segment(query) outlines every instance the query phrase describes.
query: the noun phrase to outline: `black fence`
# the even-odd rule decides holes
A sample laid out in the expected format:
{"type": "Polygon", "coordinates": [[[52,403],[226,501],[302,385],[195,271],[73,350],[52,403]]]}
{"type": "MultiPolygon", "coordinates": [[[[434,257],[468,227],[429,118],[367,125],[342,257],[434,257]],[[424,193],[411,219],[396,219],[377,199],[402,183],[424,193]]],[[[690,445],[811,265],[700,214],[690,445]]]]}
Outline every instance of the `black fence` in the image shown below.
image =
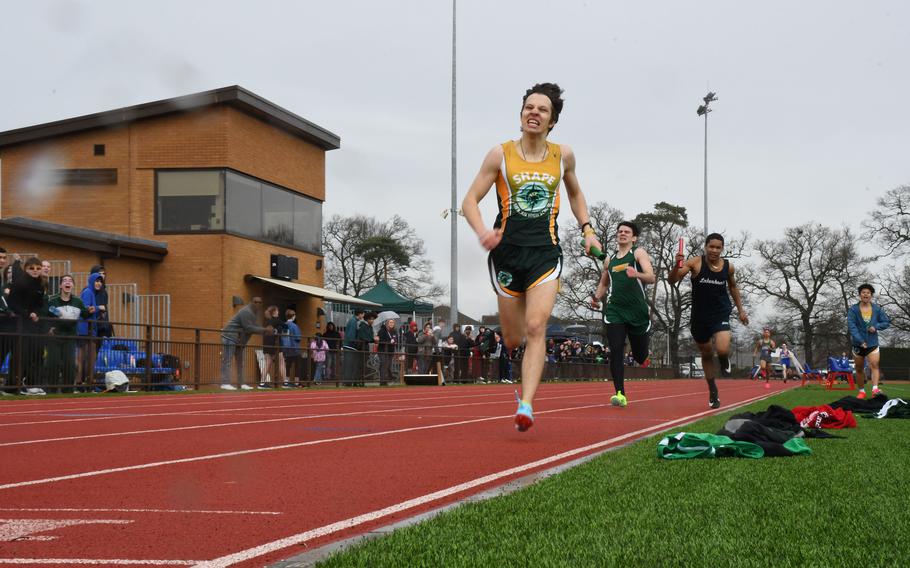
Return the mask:
{"type": "MultiPolygon", "coordinates": [[[[346,386],[398,384],[406,373],[438,374],[442,383],[520,382],[521,376],[521,359],[451,355],[435,349],[431,353],[415,354],[377,352],[375,344],[368,352],[334,346],[321,354],[309,348],[311,338],[304,338],[297,350],[274,345],[262,345],[262,338],[256,335],[248,345],[237,345],[221,336],[221,330],[167,326],[168,334],[161,334],[161,326],[145,325],[142,339],[48,334],[52,320],[24,326],[20,319],[12,330],[0,331],[0,390],[6,393],[85,392],[108,390],[179,390],[211,387],[228,389],[289,388],[319,385],[346,386]],[[116,385],[125,378],[129,383],[116,385]],[[167,340],[155,339],[163,336],[171,337],[167,340]]],[[[579,358],[571,361],[545,363],[543,376],[544,381],[566,381],[608,379],[611,375],[607,364],[579,358]]],[[[674,376],[672,369],[627,367],[626,378],[670,378],[674,376]]]]}

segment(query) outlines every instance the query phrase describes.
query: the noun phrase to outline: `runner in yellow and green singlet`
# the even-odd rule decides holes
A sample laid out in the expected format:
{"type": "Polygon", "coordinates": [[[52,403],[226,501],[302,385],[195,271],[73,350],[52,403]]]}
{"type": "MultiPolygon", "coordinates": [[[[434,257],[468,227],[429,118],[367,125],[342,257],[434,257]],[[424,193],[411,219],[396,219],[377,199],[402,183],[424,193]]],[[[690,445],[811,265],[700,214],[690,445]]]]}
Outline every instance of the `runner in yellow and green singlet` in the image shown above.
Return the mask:
{"type": "Polygon", "coordinates": [[[525,353],[522,359],[522,390],[515,418],[516,429],[523,432],[533,425],[532,402],[540,382],[545,360],[545,330],[555,302],[562,265],[557,223],[560,201],[560,183],[564,182],[570,206],[584,236],[586,253],[593,246],[601,248],[589,221],[587,204],[576,177],[574,152],[567,146],[548,141],[547,136],[557,122],[563,106],[562,91],[557,84],[543,83],[526,90],[520,115],[521,137],[496,146],[489,151],[462,204],[462,211],[484,249],[489,250],[488,265],[492,284],[498,295],[499,316],[506,348],[515,348],[526,337],[525,353]],[[492,230],[484,224],[479,207],[480,202],[495,184],[497,199],[497,216],[492,230]]]}

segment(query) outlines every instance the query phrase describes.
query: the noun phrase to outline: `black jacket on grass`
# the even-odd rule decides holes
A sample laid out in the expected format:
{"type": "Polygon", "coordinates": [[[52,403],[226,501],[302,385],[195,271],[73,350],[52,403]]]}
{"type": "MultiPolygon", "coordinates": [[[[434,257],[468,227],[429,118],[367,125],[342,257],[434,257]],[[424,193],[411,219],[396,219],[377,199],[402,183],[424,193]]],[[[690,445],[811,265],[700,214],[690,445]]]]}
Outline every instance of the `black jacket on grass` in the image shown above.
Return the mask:
{"type": "Polygon", "coordinates": [[[758,413],[746,412],[732,416],[716,434],[726,436],[736,441],[751,442],[762,447],[766,456],[773,457],[797,455],[783,444],[794,437],[803,437],[802,429],[791,411],[787,409],[773,404],[767,410],[758,413]]]}
{"type": "Polygon", "coordinates": [[[847,396],[828,404],[833,408],[839,408],[852,411],[856,413],[879,412],[888,400],[887,396],[881,393],[871,398],[862,400],[854,396],[847,396]]]}

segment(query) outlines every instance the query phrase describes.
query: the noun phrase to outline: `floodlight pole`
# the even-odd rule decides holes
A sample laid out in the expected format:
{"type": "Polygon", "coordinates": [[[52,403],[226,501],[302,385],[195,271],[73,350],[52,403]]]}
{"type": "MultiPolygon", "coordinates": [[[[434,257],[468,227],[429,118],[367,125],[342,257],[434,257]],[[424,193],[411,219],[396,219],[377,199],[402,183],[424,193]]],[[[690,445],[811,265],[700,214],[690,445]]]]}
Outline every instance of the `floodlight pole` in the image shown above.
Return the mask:
{"type": "Polygon", "coordinates": [[[708,236],[708,144],[708,115],[712,110],[709,106],[711,102],[717,100],[716,93],[712,92],[708,92],[703,98],[704,104],[698,107],[697,112],[697,116],[704,116],[704,127],[705,131],[704,138],[704,236],[708,236]]]}
{"type": "Polygon", "coordinates": [[[704,116],[704,218],[704,236],[708,236],[708,147],[707,143],[708,135],[708,115],[709,111],[706,109],[704,116]]]}
{"type": "Polygon", "coordinates": [[[450,325],[453,326],[458,320],[457,295],[458,272],[457,245],[457,230],[458,216],[457,193],[456,127],[456,16],[456,0],[452,0],[452,72],[451,85],[452,89],[451,100],[451,217],[451,246],[450,255],[451,269],[450,292],[450,325]]]}

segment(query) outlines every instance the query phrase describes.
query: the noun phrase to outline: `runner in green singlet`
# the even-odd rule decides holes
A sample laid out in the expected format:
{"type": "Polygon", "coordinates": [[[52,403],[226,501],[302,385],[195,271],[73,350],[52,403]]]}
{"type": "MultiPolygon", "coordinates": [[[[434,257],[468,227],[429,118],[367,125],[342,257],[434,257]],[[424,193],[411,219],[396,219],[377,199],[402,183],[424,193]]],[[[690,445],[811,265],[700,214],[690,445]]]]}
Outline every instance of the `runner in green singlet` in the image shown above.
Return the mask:
{"type": "Polygon", "coordinates": [[[628,336],[634,359],[641,365],[649,356],[649,346],[650,314],[645,295],[645,284],[653,284],[656,279],[648,252],[636,246],[640,229],[631,221],[622,221],[617,228],[617,251],[604,266],[600,280],[592,298],[592,306],[596,309],[600,307],[600,299],[608,289],[609,293],[603,304],[603,319],[605,326],[605,334],[610,351],[610,367],[616,393],[611,399],[611,405],[625,407],[628,401],[625,394],[623,357],[625,341],[628,336]]]}

